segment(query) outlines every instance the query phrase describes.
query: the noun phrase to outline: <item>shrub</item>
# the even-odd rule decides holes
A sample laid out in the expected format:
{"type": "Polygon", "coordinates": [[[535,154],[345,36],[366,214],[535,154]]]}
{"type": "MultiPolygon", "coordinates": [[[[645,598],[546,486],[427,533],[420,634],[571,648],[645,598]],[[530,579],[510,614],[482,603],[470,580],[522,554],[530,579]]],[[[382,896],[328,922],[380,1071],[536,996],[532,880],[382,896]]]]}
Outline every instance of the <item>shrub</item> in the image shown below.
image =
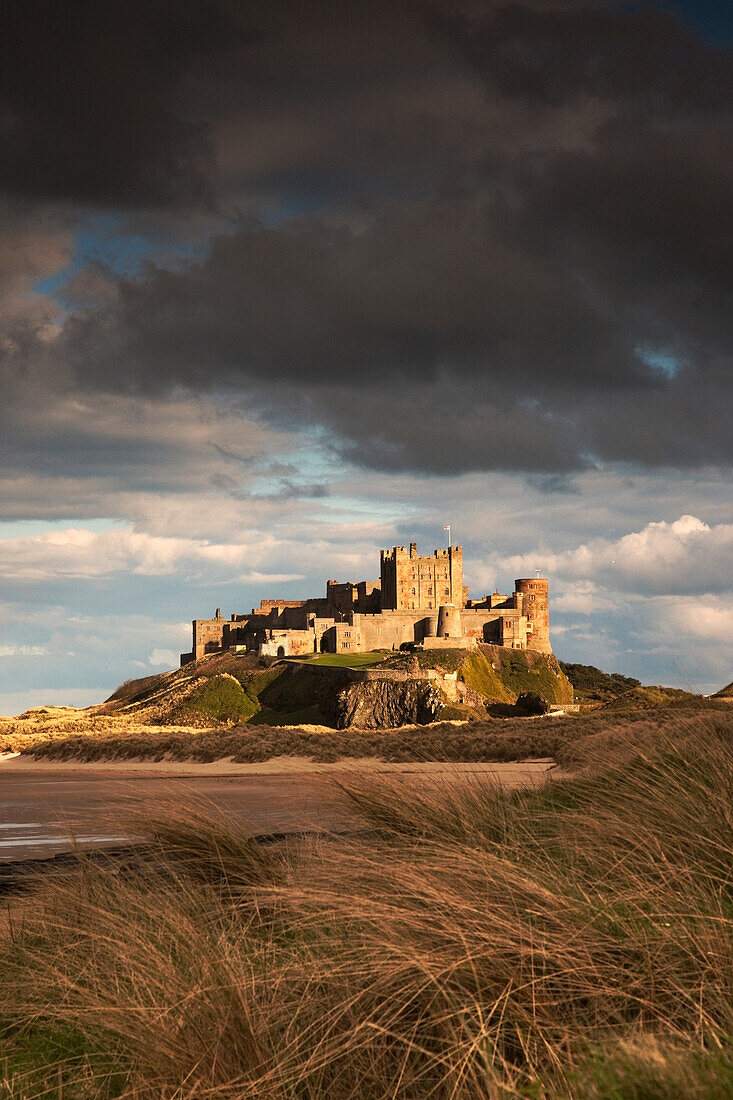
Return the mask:
{"type": "Polygon", "coordinates": [[[520,715],[527,716],[538,716],[546,714],[549,710],[549,704],[538,692],[526,691],[519,694],[514,705],[515,712],[520,715]]]}

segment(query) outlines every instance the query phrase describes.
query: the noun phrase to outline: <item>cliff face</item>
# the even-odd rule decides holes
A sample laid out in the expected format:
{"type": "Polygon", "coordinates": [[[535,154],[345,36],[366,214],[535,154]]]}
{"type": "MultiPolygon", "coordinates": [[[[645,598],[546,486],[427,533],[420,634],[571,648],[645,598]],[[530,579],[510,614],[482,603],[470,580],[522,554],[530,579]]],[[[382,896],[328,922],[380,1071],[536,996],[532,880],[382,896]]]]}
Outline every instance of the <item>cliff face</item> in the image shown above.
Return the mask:
{"type": "Polygon", "coordinates": [[[335,701],[335,728],[356,727],[366,729],[391,728],[408,724],[427,724],[439,718],[442,702],[440,694],[431,683],[423,681],[409,681],[374,680],[366,682],[353,683],[339,692],[335,701]]]}
{"type": "Polygon", "coordinates": [[[428,651],[392,658],[372,669],[369,675],[376,678],[339,687],[330,720],[338,727],[381,728],[406,724],[425,724],[443,718],[465,718],[485,715],[485,704],[495,702],[513,704],[518,696],[527,693],[539,695],[549,704],[571,703],[573,699],[573,688],[553,655],[529,651],[513,651],[497,646],[481,645],[469,651],[428,651]],[[396,674],[407,678],[400,681],[387,678],[396,674]],[[435,676],[430,680],[424,680],[425,675],[435,676]]]}

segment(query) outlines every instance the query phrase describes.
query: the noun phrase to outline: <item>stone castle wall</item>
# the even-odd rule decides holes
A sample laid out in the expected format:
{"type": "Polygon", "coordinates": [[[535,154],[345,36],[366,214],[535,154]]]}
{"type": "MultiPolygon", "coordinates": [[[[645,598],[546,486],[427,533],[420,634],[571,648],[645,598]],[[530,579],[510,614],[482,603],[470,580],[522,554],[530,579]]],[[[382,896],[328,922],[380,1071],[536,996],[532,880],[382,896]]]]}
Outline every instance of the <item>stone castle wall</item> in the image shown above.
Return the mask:
{"type": "Polygon", "coordinates": [[[231,620],[224,619],[218,609],[214,619],[193,620],[193,652],[181,655],[182,662],[227,648],[245,648],[270,655],[283,656],[323,651],[347,654],[377,650],[393,651],[406,643],[419,643],[435,649],[440,640],[464,646],[484,642],[515,649],[529,649],[550,654],[548,580],[538,577],[517,579],[512,596],[498,593],[471,601],[463,582],[463,552],[461,547],[440,548],[431,555],[418,555],[416,543],[380,551],[380,581],[327,582],[325,597],[297,600],[264,599],[249,615],[232,615],[231,620]]]}

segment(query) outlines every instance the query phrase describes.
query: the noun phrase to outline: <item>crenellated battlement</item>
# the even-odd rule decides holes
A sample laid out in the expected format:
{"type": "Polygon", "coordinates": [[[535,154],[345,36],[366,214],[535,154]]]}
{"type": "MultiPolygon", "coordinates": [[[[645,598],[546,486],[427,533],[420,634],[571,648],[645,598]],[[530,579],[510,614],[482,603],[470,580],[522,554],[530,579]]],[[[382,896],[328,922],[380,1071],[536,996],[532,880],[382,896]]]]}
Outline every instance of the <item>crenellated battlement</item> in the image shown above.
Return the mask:
{"type": "Polygon", "coordinates": [[[250,616],[236,614],[224,620],[219,609],[212,620],[194,620],[192,653],[182,655],[182,662],[227,649],[244,648],[272,656],[308,655],[319,652],[355,653],[376,650],[394,650],[407,643],[429,648],[469,647],[481,642],[512,648],[550,653],[548,579],[537,577],[516,579],[513,595],[495,593],[471,600],[463,581],[463,549],[460,545],[438,548],[431,555],[419,554],[416,543],[380,550],[380,579],[375,581],[326,582],[326,596],[301,600],[264,598],[250,616]]]}

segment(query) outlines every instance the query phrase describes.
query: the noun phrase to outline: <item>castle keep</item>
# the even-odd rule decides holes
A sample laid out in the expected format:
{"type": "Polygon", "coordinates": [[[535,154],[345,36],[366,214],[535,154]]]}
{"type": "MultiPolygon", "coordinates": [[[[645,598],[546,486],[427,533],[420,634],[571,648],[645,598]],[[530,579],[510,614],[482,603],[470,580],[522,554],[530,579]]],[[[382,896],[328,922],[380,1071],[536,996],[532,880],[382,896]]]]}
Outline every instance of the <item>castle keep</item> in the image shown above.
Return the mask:
{"type": "Polygon", "coordinates": [[[218,609],[214,618],[193,620],[192,652],[180,655],[182,665],[210,653],[243,649],[271,656],[309,655],[317,652],[352,653],[397,649],[405,643],[415,643],[425,648],[467,648],[481,641],[510,648],[552,653],[549,636],[548,581],[539,577],[517,579],[512,595],[495,593],[472,600],[463,581],[463,552],[461,547],[440,548],[431,555],[418,555],[416,543],[380,551],[380,580],[341,583],[328,579],[325,597],[297,600],[264,599],[250,614],[232,614],[230,620],[223,617],[218,609]]]}

